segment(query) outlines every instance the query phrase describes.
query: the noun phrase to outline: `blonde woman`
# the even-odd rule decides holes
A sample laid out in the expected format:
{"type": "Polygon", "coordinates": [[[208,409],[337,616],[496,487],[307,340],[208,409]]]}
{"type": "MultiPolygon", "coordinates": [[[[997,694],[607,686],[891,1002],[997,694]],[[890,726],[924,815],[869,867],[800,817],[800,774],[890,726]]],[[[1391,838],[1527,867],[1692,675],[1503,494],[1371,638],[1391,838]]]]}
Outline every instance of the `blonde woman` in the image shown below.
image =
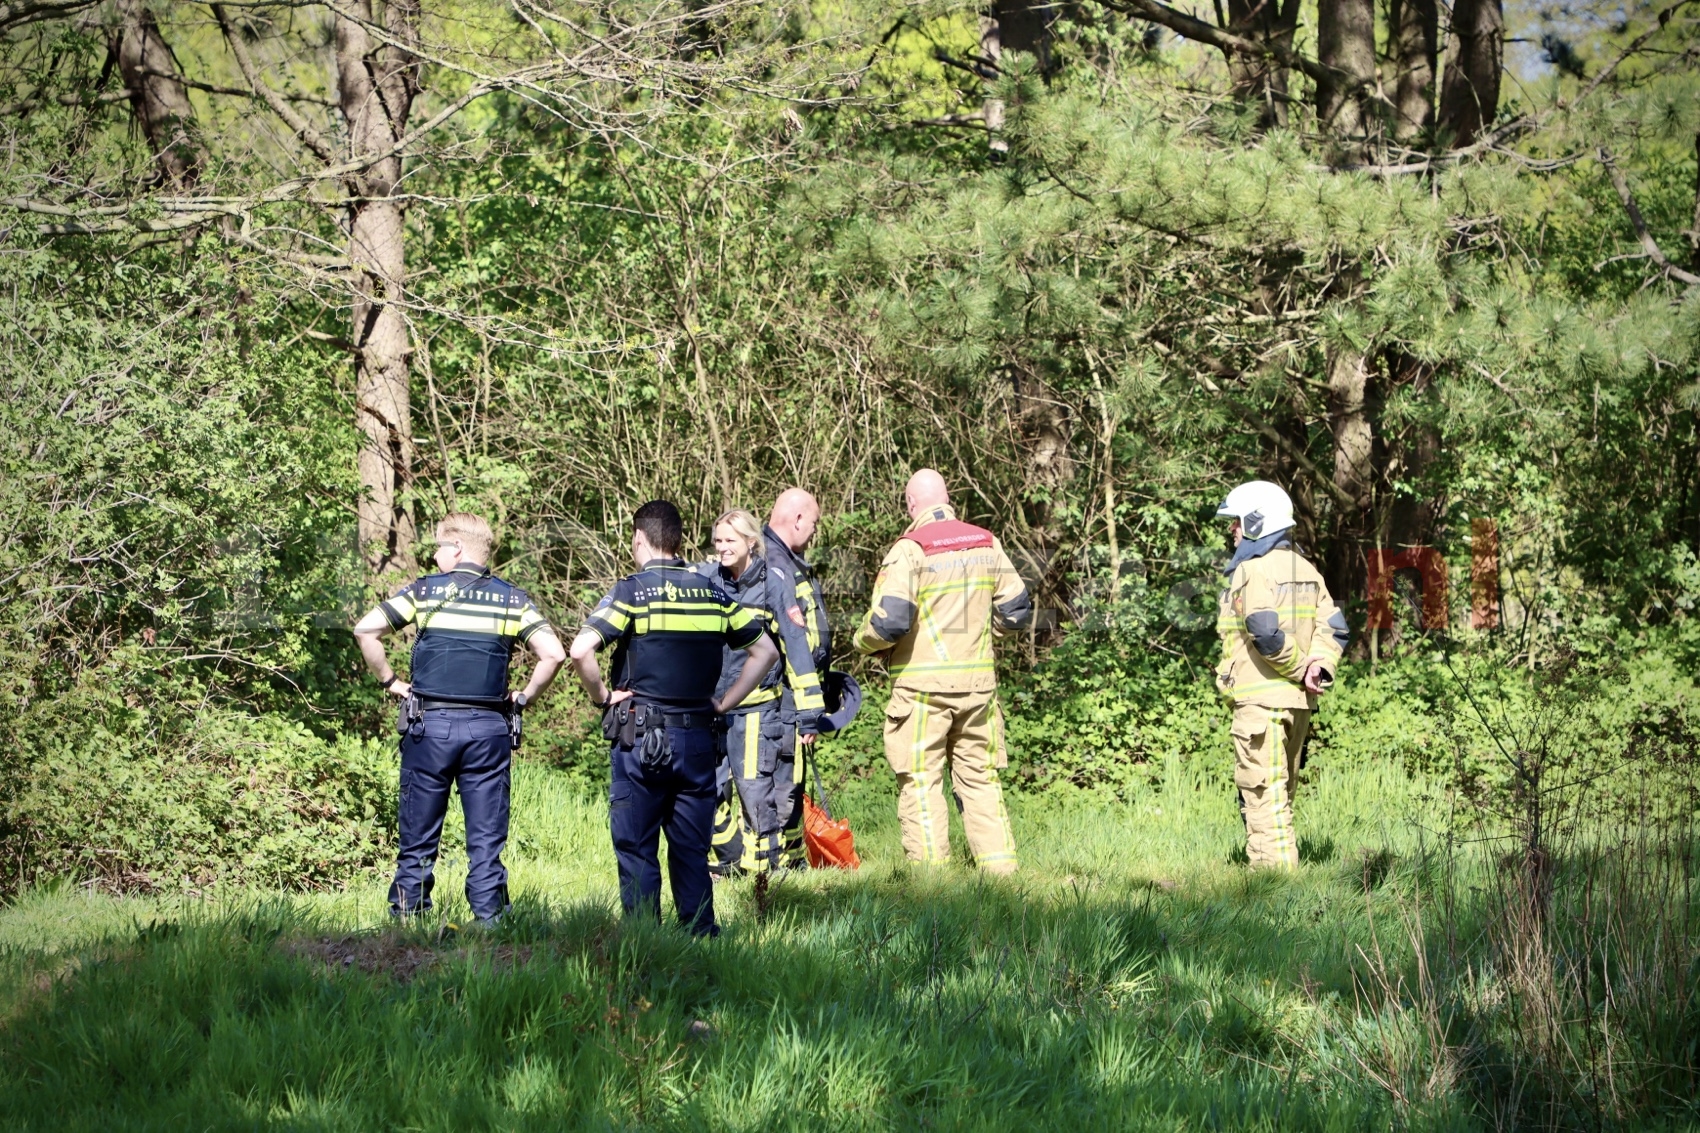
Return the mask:
{"type": "MultiPolygon", "coordinates": [[[[726,748],[717,784],[721,792],[714,833],[715,874],[725,877],[744,870],[764,872],[781,867],[783,829],[800,806],[794,758],[781,759],[790,753],[780,715],[785,663],[781,658],[742,702],[727,712],[726,748]]],[[[716,560],[698,565],[699,572],[714,579],[730,597],[758,613],[770,637],[783,648],[783,637],[768,599],[766,546],[759,522],[748,510],[732,509],[717,517],[712,531],[716,560]]],[[[721,696],[741,676],[746,654],[726,649],[716,695],[721,696]]]]}

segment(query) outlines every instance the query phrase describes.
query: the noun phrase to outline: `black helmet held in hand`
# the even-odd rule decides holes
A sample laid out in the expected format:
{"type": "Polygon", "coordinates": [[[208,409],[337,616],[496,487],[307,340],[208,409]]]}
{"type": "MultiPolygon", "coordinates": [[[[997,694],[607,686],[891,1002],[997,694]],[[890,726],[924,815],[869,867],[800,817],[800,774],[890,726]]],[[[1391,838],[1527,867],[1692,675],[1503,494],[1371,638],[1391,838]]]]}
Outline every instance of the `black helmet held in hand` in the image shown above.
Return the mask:
{"type": "Polygon", "coordinates": [[[822,691],[827,711],[820,718],[820,730],[823,734],[841,731],[851,723],[861,708],[863,695],[858,683],[849,673],[838,670],[829,670],[822,682],[822,691]]]}

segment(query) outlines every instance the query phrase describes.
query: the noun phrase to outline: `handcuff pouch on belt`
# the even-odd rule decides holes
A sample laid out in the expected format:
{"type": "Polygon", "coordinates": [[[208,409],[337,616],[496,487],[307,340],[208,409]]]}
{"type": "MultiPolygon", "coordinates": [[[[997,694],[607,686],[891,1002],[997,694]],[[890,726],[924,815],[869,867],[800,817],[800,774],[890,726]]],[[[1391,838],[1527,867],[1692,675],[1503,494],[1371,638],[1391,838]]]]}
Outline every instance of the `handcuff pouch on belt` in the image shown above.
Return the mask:
{"type": "Polygon", "coordinates": [[[603,719],[603,735],[611,742],[637,749],[641,766],[651,770],[669,763],[672,755],[672,748],[663,710],[659,706],[647,705],[633,706],[628,700],[607,709],[603,719]]]}
{"type": "Polygon", "coordinates": [[[416,694],[411,692],[399,702],[396,729],[397,734],[418,741],[424,738],[424,721],[423,710],[420,699],[416,694]]]}

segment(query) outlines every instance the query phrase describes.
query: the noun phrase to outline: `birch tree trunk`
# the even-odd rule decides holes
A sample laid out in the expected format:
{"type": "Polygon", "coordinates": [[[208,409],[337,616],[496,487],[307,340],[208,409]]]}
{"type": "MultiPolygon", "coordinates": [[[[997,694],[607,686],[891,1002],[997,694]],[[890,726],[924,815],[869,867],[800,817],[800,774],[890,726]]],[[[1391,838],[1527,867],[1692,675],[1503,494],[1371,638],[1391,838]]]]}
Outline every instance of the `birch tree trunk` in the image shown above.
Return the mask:
{"type": "Polygon", "coordinates": [[[398,150],[418,88],[420,62],[410,49],[417,46],[419,10],[416,0],[393,0],[375,14],[373,0],[352,0],[335,21],[339,108],[347,128],[348,156],[386,155],[345,179],[345,191],[349,201],[349,254],[355,281],[351,339],[356,357],[356,416],[362,439],[357,465],[362,494],[358,509],[359,539],[369,575],[380,582],[415,572],[415,528],[409,497],[413,452],[409,389],[410,333],[402,303],[406,286],[405,203],[396,198],[402,175],[402,157],[398,150]],[[384,43],[370,33],[367,25],[382,26],[394,42],[384,43]]]}

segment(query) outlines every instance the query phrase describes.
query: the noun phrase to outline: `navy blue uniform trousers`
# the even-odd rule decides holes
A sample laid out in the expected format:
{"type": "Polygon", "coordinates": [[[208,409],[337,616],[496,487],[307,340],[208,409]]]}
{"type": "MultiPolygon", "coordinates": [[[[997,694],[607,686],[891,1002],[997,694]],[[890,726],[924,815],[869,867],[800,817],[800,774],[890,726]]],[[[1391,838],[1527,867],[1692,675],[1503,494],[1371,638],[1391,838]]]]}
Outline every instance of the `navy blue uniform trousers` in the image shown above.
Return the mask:
{"type": "Polygon", "coordinates": [[[615,743],[611,750],[610,825],[617,862],[622,906],[628,915],[643,910],[658,917],[660,902],[659,834],[665,832],[668,845],[668,869],[673,899],[680,921],[700,936],[717,934],[708,861],[716,802],[716,745],[712,729],[669,729],[672,754],[655,767],[645,768],[641,762],[641,747],[615,743]]]}
{"type": "Polygon", "coordinates": [[[481,920],[500,915],[508,906],[507,873],[501,859],[509,828],[512,742],[504,715],[486,709],[431,709],[423,712],[423,729],[404,733],[401,744],[398,866],[389,893],[392,914],[407,914],[432,908],[433,875],[451,786],[458,787],[465,821],[468,859],[466,894],[472,913],[481,920]]]}

